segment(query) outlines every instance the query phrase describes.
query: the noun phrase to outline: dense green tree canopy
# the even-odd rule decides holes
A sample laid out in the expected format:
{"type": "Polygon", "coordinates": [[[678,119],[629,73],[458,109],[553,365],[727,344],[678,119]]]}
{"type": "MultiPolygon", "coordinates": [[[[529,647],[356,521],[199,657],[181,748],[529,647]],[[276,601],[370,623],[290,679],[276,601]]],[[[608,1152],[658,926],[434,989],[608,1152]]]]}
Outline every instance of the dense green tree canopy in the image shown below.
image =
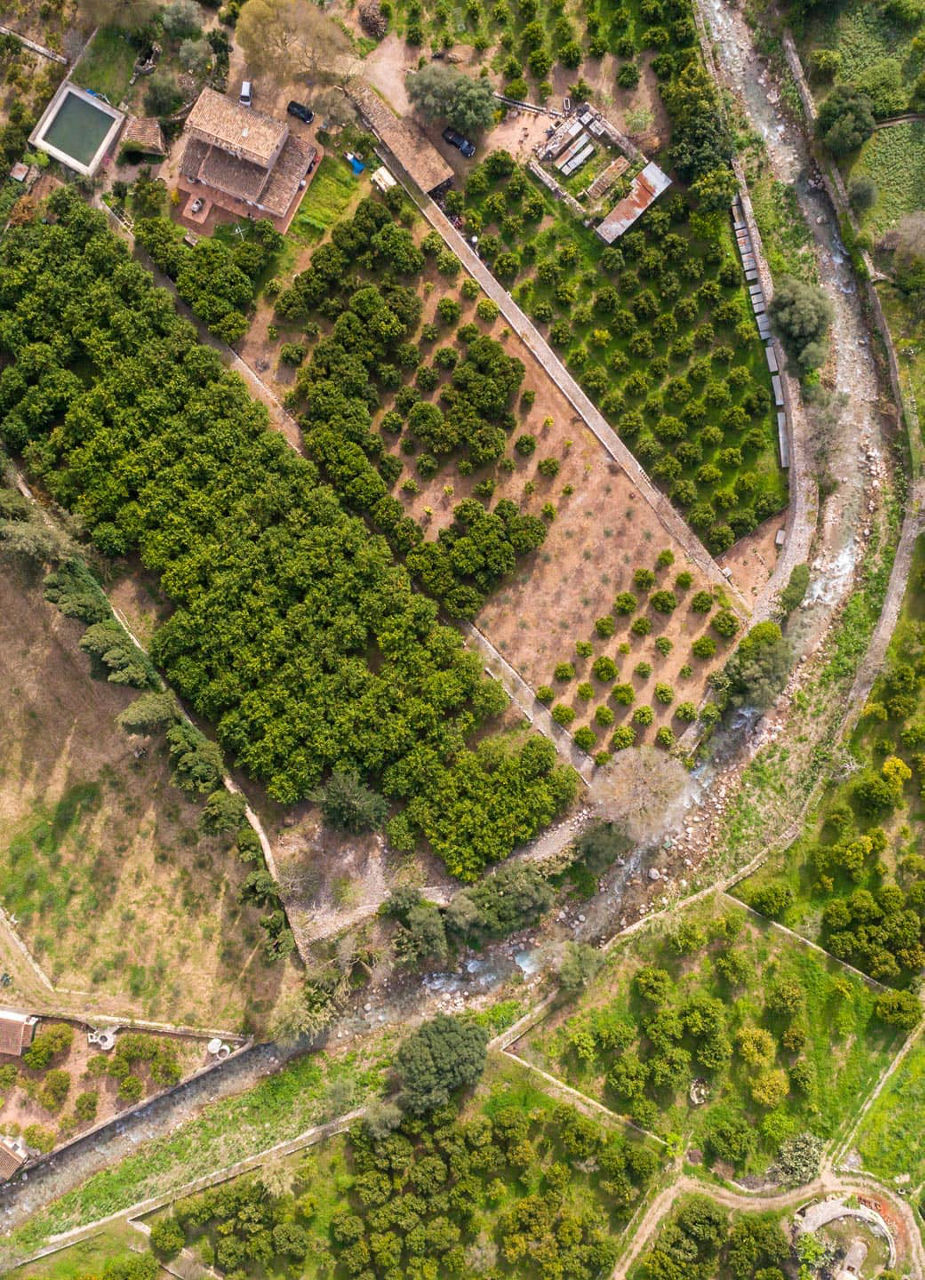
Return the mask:
{"type": "MultiPolygon", "coordinates": [[[[355,772],[389,797],[409,801],[396,835],[406,845],[424,834],[457,873],[473,876],[533,834],[574,795],[574,776],[557,765],[540,738],[509,748],[487,738],[474,753],[465,749],[468,736],[506,701],[455,632],[439,623],[436,604],[416,592],[385,541],[347,510],[313,463],[299,456],[267,427],[265,411],[176,313],[172,300],[107,230],[104,219],[65,189],[50,198],[51,218],[11,230],[0,249],[0,435],[60,503],[80,515],[97,547],[108,556],[134,552],[159,579],[175,610],[153,638],[152,656],[190,706],[215,724],[219,743],[284,805],[305,797],[334,768],[355,772]]],[[[343,439],[369,385],[364,365],[334,352],[338,399],[330,402],[343,439]]],[[[387,293],[389,313],[406,324],[417,300],[395,285],[387,293]]],[[[321,422],[330,385],[312,387],[312,411],[321,422]]],[[[361,468],[350,497],[363,509],[358,485],[369,473],[361,468]]]]}

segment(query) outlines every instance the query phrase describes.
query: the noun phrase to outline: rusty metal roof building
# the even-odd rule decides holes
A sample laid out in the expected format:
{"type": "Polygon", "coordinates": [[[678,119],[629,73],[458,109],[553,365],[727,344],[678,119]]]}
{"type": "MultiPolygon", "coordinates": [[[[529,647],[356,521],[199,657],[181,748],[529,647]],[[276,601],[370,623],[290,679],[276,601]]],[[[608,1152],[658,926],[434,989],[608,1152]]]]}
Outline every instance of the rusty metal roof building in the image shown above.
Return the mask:
{"type": "Polygon", "coordinates": [[[187,117],[186,129],[190,136],[268,170],[279,155],[289,134],[288,125],[260,111],[245,107],[213,89],[205,88],[187,117]]]}
{"type": "Polygon", "coordinates": [[[453,180],[454,171],[423,131],[412,121],[400,119],[374,91],[365,85],[352,86],[349,92],[365,121],[396,160],[399,166],[424,193],[432,195],[448,187],[453,180]]]}
{"type": "Polygon", "coordinates": [[[0,1008],[0,1055],[21,1056],[23,1050],[31,1044],[37,1017],[15,1011],[0,1008]]]}
{"type": "Polygon", "coordinates": [[[670,185],[671,179],[653,162],[649,162],[633,181],[628,195],[617,204],[596,228],[597,235],[607,244],[611,244],[623,234],[655,201],[670,185]]]}

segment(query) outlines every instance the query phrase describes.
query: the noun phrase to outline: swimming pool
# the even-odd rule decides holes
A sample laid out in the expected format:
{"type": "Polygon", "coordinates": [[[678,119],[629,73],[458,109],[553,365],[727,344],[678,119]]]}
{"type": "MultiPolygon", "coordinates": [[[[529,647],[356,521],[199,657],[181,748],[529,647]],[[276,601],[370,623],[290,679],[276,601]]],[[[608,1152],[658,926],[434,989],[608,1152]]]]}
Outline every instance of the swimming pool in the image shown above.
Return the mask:
{"type": "Polygon", "coordinates": [[[65,164],[81,173],[92,175],[118,132],[125,116],[97,98],[65,81],[52,100],[31,136],[32,143],[65,164]]]}

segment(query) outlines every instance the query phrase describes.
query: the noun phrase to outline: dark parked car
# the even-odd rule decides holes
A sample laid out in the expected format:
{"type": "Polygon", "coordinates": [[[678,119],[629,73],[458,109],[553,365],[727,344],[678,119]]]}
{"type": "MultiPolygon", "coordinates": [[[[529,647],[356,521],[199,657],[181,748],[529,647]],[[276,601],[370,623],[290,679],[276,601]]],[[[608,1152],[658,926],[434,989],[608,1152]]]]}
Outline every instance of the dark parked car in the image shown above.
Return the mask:
{"type": "Polygon", "coordinates": [[[307,106],[296,101],[290,101],[287,107],[287,114],[298,118],[308,125],[313,121],[315,114],[313,110],[307,106]]]}
{"type": "Polygon", "coordinates": [[[448,127],[443,132],[443,137],[446,142],[459,150],[464,157],[471,158],[476,154],[476,148],[474,144],[456,131],[448,127]]]}

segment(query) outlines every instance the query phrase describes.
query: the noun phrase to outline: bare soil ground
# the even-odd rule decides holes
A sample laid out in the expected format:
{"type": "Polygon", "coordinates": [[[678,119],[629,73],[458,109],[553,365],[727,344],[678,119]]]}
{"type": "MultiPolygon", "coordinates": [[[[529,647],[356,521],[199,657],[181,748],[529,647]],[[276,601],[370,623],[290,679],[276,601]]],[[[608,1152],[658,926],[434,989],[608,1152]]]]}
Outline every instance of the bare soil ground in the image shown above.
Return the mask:
{"type": "MultiPolygon", "coordinates": [[[[86,1032],[76,1027],[72,1046],[64,1055],[56,1055],[49,1067],[66,1071],[71,1079],[70,1089],[62,1107],[55,1113],[42,1106],[37,1097],[47,1072],[31,1070],[19,1059],[10,1055],[0,1055],[0,1066],[14,1066],[18,1072],[16,1083],[4,1087],[0,1103],[0,1133],[17,1138],[26,1127],[35,1124],[55,1132],[57,1144],[123,1111],[131,1104],[118,1098],[118,1081],[108,1075],[92,1076],[87,1072],[88,1061],[99,1053],[98,1047],[87,1043],[86,1032]],[[98,1097],[96,1119],[78,1123],[73,1116],[74,1099],[83,1092],[95,1092],[98,1097]]],[[[162,1038],[175,1048],[183,1078],[207,1065],[209,1060],[204,1041],[170,1036],[162,1038]]],[[[163,1088],[154,1083],[143,1066],[137,1072],[145,1087],[144,1097],[151,1097],[163,1088]]],[[[43,1019],[37,1028],[39,1032],[54,1024],[43,1019]]]]}
{"type": "Polygon", "coordinates": [[[716,558],[721,568],[727,568],[731,571],[733,579],[745,599],[749,601],[756,597],[771,577],[779,554],[775,541],[778,531],[785,527],[786,515],[786,510],[770,518],[751,533],[743,537],[725,553],[716,558]]]}
{"type": "Polygon", "coordinates": [[[214,838],[202,838],[197,827],[200,811],[171,784],[165,749],[153,742],[142,759],[134,756],[139,743],[122,734],[114,719],[135,694],[90,677],[88,660],[76,647],[82,628],[42,600],[40,584],[8,561],[0,564],[0,672],[7,695],[0,710],[0,902],[19,919],[19,931],[57,986],[78,995],[83,1004],[101,1011],[232,1029],[261,1022],[274,1004],[281,986],[295,977],[289,966],[265,964],[257,911],[240,906],[237,892],[249,868],[214,838]]]}

